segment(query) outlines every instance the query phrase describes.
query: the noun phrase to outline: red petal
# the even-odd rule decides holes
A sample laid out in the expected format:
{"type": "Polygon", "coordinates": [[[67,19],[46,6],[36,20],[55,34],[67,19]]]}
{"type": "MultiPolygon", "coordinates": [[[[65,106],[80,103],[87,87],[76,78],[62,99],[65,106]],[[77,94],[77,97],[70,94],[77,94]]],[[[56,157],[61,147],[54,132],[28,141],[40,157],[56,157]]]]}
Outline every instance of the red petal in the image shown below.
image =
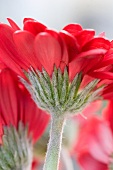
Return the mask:
{"type": "Polygon", "coordinates": [[[100,121],[95,121],[96,129],[93,131],[95,131],[91,138],[89,142],[89,151],[93,157],[99,161],[104,162],[102,163],[107,163],[108,165],[109,161],[109,156],[112,154],[113,150],[113,137],[111,131],[111,130],[108,125],[108,122],[105,121],[101,122],[103,121],[98,122],[100,121]],[[106,140],[105,137],[105,133],[106,135],[106,140]]]}
{"type": "Polygon", "coordinates": [[[96,37],[98,38],[95,38],[90,41],[84,46],[83,45],[82,51],[87,51],[88,50],[100,48],[101,49],[109,50],[110,46],[110,44],[109,40],[105,39],[101,37],[96,37]]]}
{"type": "Polygon", "coordinates": [[[41,32],[45,31],[46,27],[46,26],[36,21],[32,20],[29,20],[25,22],[24,25],[24,30],[26,30],[34,34],[35,35],[36,35],[41,32]]]}
{"type": "Polygon", "coordinates": [[[50,34],[56,39],[57,39],[60,44],[62,53],[62,57],[60,65],[61,70],[63,71],[66,65],[68,65],[68,53],[66,45],[63,39],[62,38],[61,34],[60,34],[53,30],[47,29],[46,32],[50,34]]]}
{"type": "Polygon", "coordinates": [[[80,60],[82,59],[78,60],[75,59],[75,60],[69,63],[69,75],[70,81],[72,81],[76,75],[76,74],[81,72],[83,70],[84,66],[87,66],[87,61],[85,65],[84,64],[86,60],[84,59],[80,60]]]}
{"type": "Polygon", "coordinates": [[[28,67],[29,68],[31,66],[35,68],[36,70],[36,68],[41,69],[41,65],[39,61],[36,57],[34,51],[34,37],[35,39],[34,35],[29,32],[25,31],[16,31],[13,35],[15,44],[16,44],[17,49],[21,57],[20,60],[23,60],[24,62],[28,67]]]}
{"type": "MultiPolygon", "coordinates": [[[[104,99],[108,99],[112,100],[113,98],[113,90],[112,92],[113,87],[113,83],[111,82],[109,85],[104,88],[103,93],[102,95],[104,99]]],[[[106,84],[107,84],[107,83],[106,82],[106,84]]]]}
{"type": "Polygon", "coordinates": [[[82,31],[82,27],[78,24],[70,24],[66,26],[62,29],[65,30],[75,36],[78,35],[79,32],[82,31]]]}
{"type": "Polygon", "coordinates": [[[2,135],[4,134],[3,129],[4,122],[3,121],[1,114],[1,107],[0,109],[0,146],[2,143],[2,135]]]}
{"type": "Polygon", "coordinates": [[[79,52],[79,46],[76,40],[72,35],[65,31],[61,31],[63,32],[60,32],[60,34],[64,40],[66,44],[68,52],[69,57],[69,61],[70,63],[79,52]]]}
{"type": "Polygon", "coordinates": [[[11,26],[14,30],[14,31],[19,30],[21,29],[18,27],[18,26],[12,19],[8,18],[7,19],[11,26]]]}
{"type": "Polygon", "coordinates": [[[0,116],[2,117],[0,117],[3,121],[5,126],[12,124],[13,125],[17,127],[20,120],[21,121],[25,124],[24,125],[28,124],[29,131],[30,135],[31,133],[33,138],[34,143],[42,134],[48,123],[49,119],[49,115],[47,114],[43,111],[38,108],[32,100],[29,93],[28,92],[23,86],[22,84],[18,82],[18,79],[16,74],[10,70],[8,69],[4,69],[0,74],[0,116]]]}
{"type": "Polygon", "coordinates": [[[81,166],[82,166],[83,170],[108,170],[107,165],[107,164],[102,163],[93,158],[88,152],[84,153],[81,153],[78,159],[81,166]]]}
{"type": "Polygon", "coordinates": [[[109,72],[102,71],[104,72],[100,71],[96,71],[92,72],[89,72],[88,74],[93,77],[100,79],[113,79],[113,73],[109,72]]]}
{"type": "Polygon", "coordinates": [[[113,132],[113,100],[110,100],[108,104],[103,113],[105,118],[105,119],[109,121],[112,132],[113,132]]]}
{"type": "Polygon", "coordinates": [[[88,52],[84,52],[82,53],[77,55],[75,59],[71,62],[69,64],[69,76],[71,80],[75,77],[76,74],[82,72],[84,76],[84,74],[90,74],[88,75],[92,76],[92,73],[96,65],[102,60],[102,55],[100,54],[104,51],[102,50],[92,50],[88,52]],[[89,73],[91,70],[91,74],[89,73]]]}
{"type": "Polygon", "coordinates": [[[27,21],[37,21],[35,19],[31,18],[24,18],[23,20],[23,24],[27,21]]]}
{"type": "Polygon", "coordinates": [[[80,32],[76,37],[78,42],[81,47],[81,48],[94,37],[95,33],[95,31],[93,30],[84,30],[80,32]]]}
{"type": "Polygon", "coordinates": [[[111,92],[107,92],[105,91],[102,95],[105,100],[113,100],[113,92],[109,91],[111,92]]]}
{"type": "Polygon", "coordinates": [[[0,73],[1,71],[1,70],[7,67],[4,63],[0,61],[0,73]]]}
{"type": "Polygon", "coordinates": [[[37,35],[35,42],[35,48],[36,54],[40,62],[44,68],[45,68],[49,75],[51,75],[53,71],[53,69],[54,63],[57,67],[57,68],[59,67],[61,60],[61,56],[62,58],[61,53],[62,53],[60,44],[59,44],[58,40],[57,40],[52,36],[48,33],[41,33],[37,35]]]}
{"type": "Polygon", "coordinates": [[[83,52],[82,52],[75,57],[77,58],[84,57],[88,58],[89,55],[89,58],[93,58],[93,56],[97,55],[101,55],[99,54],[103,55],[107,52],[106,51],[105,49],[94,49],[90,50],[87,51],[83,52]]]}
{"type": "Polygon", "coordinates": [[[91,103],[82,111],[82,115],[78,114],[77,115],[75,118],[79,124],[80,128],[84,127],[82,128],[84,128],[85,124],[87,124],[87,120],[92,118],[102,107],[102,101],[95,101],[91,103]],[[86,118],[85,120],[83,116],[87,117],[86,118]]]}
{"type": "Polygon", "coordinates": [[[40,136],[41,136],[45,129],[48,124],[50,116],[44,111],[38,108],[31,98],[31,97],[25,89],[23,88],[24,89],[19,91],[21,92],[20,95],[19,100],[20,105],[19,109],[20,107],[20,112],[18,116],[18,119],[22,121],[24,124],[28,124],[29,128],[29,133],[32,134],[33,141],[36,142],[40,136]]]}
{"type": "MultiPolygon", "coordinates": [[[[96,66],[96,69],[105,68],[103,67],[110,66],[111,65],[112,67],[113,61],[113,54],[109,56],[106,56],[106,58],[102,59],[104,60],[96,66]]],[[[104,57],[105,57],[105,56],[104,56],[104,57]]]]}
{"type": "Polygon", "coordinates": [[[82,151],[86,151],[86,150],[91,154],[93,158],[104,163],[109,163],[109,155],[111,155],[113,151],[113,137],[110,129],[107,122],[106,121],[95,116],[95,117],[92,118],[88,120],[86,124],[82,128],[80,132],[76,147],[76,149],[77,153],[81,153],[82,151]],[[105,138],[105,133],[106,135],[106,141],[105,138]]]}
{"type": "Polygon", "coordinates": [[[5,123],[5,125],[9,125],[11,124],[17,127],[18,108],[18,96],[17,91],[18,87],[17,89],[17,84],[19,83],[15,82],[15,74],[12,72],[8,72],[8,69],[4,69],[0,74],[0,101],[1,113],[0,113],[5,123]]]}
{"type": "Polygon", "coordinates": [[[14,32],[12,28],[7,25],[3,24],[0,24],[0,58],[2,62],[3,62],[9,67],[16,72],[22,76],[23,76],[23,74],[20,67],[24,68],[25,69],[26,69],[26,65],[24,64],[23,63],[22,58],[21,61],[18,61],[18,58],[21,58],[18,53],[16,49],[15,45],[13,41],[13,32],[14,32]]]}

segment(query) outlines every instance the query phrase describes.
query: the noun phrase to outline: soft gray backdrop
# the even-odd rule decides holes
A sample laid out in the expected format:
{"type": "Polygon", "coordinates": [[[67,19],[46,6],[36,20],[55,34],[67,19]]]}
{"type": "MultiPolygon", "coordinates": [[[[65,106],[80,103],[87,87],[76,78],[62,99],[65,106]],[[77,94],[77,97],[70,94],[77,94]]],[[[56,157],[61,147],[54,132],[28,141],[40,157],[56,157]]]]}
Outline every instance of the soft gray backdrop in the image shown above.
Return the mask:
{"type": "Polygon", "coordinates": [[[2,22],[6,22],[6,18],[9,17],[13,18],[19,25],[22,25],[22,19],[25,17],[32,17],[44,23],[48,26],[56,29],[60,29],[65,25],[71,22],[77,22],[83,25],[84,28],[91,28],[96,29],[97,33],[99,33],[105,31],[108,38],[113,39],[113,0],[55,0],[5,0],[0,0],[0,21],[2,22]]]}

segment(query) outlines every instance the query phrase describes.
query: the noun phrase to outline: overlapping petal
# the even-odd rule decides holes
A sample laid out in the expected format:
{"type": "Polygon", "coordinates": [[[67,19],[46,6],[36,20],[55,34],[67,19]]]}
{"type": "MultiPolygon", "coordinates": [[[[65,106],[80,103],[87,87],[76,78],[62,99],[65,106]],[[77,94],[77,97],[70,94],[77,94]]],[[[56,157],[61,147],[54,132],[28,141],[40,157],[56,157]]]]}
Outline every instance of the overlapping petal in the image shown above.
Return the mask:
{"type": "Polygon", "coordinates": [[[89,153],[85,152],[83,153],[81,153],[78,158],[78,160],[81,166],[82,170],[108,170],[108,168],[106,164],[102,164],[102,163],[94,159],[89,153]]]}
{"type": "Polygon", "coordinates": [[[36,35],[41,32],[45,31],[46,27],[46,26],[41,23],[36,21],[36,20],[29,18],[25,18],[24,21],[24,25],[23,29],[28,31],[29,32],[33,33],[32,34],[36,35]]]}

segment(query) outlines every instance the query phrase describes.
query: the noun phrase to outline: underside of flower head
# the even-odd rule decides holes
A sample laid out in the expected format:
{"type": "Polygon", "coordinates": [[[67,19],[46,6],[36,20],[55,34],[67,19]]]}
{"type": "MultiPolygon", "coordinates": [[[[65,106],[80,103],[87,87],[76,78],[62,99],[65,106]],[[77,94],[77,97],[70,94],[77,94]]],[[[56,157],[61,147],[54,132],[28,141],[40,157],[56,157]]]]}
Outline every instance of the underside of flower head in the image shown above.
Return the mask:
{"type": "MultiPolygon", "coordinates": [[[[29,80],[30,84],[28,82],[24,83],[27,87],[32,95],[33,98],[39,107],[50,112],[69,113],[70,112],[72,113],[79,112],[90,102],[94,100],[99,95],[95,96],[103,89],[97,88],[97,84],[100,80],[101,86],[98,85],[99,88],[106,84],[101,84],[102,80],[108,79],[109,80],[113,80],[112,63],[113,63],[112,50],[112,43],[103,36],[104,35],[95,36],[95,30],[86,30],[82,28],[79,24],[70,24],[64,27],[60,32],[47,28],[46,26],[31,18],[25,18],[23,22],[23,29],[20,29],[14,21],[8,18],[10,25],[0,23],[0,60],[13,70],[20,76],[25,78],[24,72],[29,80]]],[[[106,96],[106,90],[102,93],[106,96]]]]}
{"type": "Polygon", "coordinates": [[[57,69],[55,65],[54,67],[54,71],[51,78],[45,70],[44,68],[42,72],[38,71],[40,70],[35,70],[32,68],[27,72],[25,72],[26,75],[30,82],[30,84],[23,79],[21,77],[21,80],[31,94],[32,97],[36,104],[41,108],[48,111],[50,113],[56,113],[60,115],[63,114],[72,114],[77,113],[82,111],[84,107],[85,107],[91,102],[100,98],[100,93],[102,89],[102,87],[96,89],[96,86],[99,81],[98,79],[95,79],[88,84],[82,89],[83,88],[80,88],[82,81],[82,73],[78,73],[75,77],[72,82],[69,81],[69,77],[68,72],[66,67],[63,74],[60,69],[57,69]]]}

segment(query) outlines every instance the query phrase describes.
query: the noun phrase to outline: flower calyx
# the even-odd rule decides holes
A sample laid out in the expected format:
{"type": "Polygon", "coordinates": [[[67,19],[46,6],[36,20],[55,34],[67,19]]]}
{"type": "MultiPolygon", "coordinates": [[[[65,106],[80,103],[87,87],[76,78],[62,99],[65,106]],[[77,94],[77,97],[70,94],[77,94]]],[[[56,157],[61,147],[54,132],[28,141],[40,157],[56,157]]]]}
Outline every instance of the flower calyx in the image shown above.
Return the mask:
{"type": "Polygon", "coordinates": [[[63,74],[60,69],[59,67],[58,70],[55,66],[54,69],[53,73],[51,77],[48,74],[44,68],[41,73],[39,70],[35,70],[32,68],[26,72],[25,73],[30,82],[30,84],[22,78],[20,78],[22,82],[28,90],[30,93],[33,99],[38,106],[44,110],[48,111],[47,112],[61,115],[62,114],[74,114],[80,112],[91,102],[97,99],[99,99],[99,94],[102,88],[99,88],[94,91],[94,89],[99,81],[100,80],[96,79],[92,81],[87,85],[86,85],[84,89],[80,89],[80,87],[82,80],[82,74],[81,72],[77,74],[76,75],[72,82],[69,81],[69,77],[68,72],[66,67],[63,74]]]}

